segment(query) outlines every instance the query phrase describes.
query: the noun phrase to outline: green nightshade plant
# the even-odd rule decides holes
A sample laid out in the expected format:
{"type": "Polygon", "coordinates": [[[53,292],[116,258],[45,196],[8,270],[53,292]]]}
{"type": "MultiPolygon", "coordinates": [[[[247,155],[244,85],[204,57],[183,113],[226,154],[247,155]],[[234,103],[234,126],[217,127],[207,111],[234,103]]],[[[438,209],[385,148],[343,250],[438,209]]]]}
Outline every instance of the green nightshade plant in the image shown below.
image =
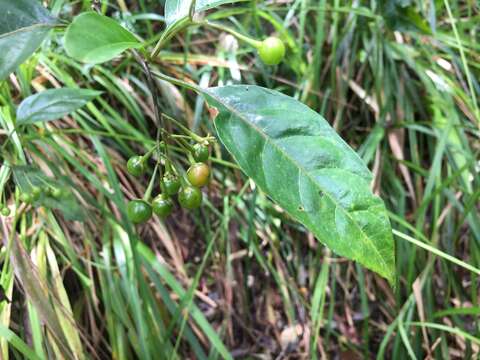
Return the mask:
{"type": "MultiPolygon", "coordinates": [[[[76,60],[93,65],[112,60],[128,51],[144,69],[148,87],[155,97],[156,90],[152,85],[154,77],[202,94],[215,116],[214,123],[218,138],[243,170],[262,190],[288,213],[312,232],[318,240],[340,255],[355,260],[386,278],[392,285],[395,281],[395,261],[393,236],[384,202],[371,191],[372,174],[361,159],[333,129],[323,117],[299,101],[273,90],[249,85],[234,85],[218,87],[202,87],[150,70],[149,65],[173,36],[191,26],[210,26],[230,32],[241,41],[257,50],[259,56],[266,65],[276,65],[283,61],[289,49],[280,38],[267,35],[261,41],[230,30],[221,24],[199,23],[192,19],[195,14],[233,1],[206,0],[196,1],[167,0],[165,4],[165,21],[167,26],[153,49],[113,19],[92,11],[78,15],[66,29],[64,43],[67,54],[76,60]]],[[[157,117],[160,135],[157,146],[153,151],[156,155],[157,166],[164,163],[169,174],[172,161],[168,152],[169,142],[176,141],[181,148],[185,148],[191,160],[198,161],[186,172],[186,179],[194,186],[181,185],[179,178],[162,178],[161,185],[164,196],[177,195],[181,206],[187,209],[199,208],[204,197],[198,188],[207,184],[210,178],[210,167],[202,162],[208,160],[210,150],[203,145],[190,146],[191,143],[202,143],[202,139],[188,129],[184,129],[183,137],[173,137],[161,128],[161,120],[157,117]]],[[[19,106],[17,117],[22,126],[32,126],[37,123],[57,119],[80,108],[101,93],[78,89],[47,90],[28,98],[19,106]],[[70,103],[69,98],[76,100],[70,103]]],[[[37,1],[22,0],[15,4],[0,0],[0,12],[12,7],[21,12],[30,13],[32,6],[37,8],[36,16],[28,24],[14,23],[16,18],[9,19],[12,30],[21,29],[25,26],[40,24],[38,28],[29,28],[29,46],[24,53],[16,55],[18,64],[25,59],[26,51],[33,52],[56,22],[37,1]]],[[[126,211],[130,220],[135,223],[146,222],[152,215],[152,207],[148,199],[129,201],[126,211]]],[[[137,176],[148,172],[141,157],[133,157],[126,166],[130,174],[137,176]]],[[[154,211],[162,216],[170,212],[170,204],[167,197],[154,199],[154,211]]],[[[1,37],[0,50],[17,40],[17,33],[13,31],[1,37]]],[[[0,61],[0,77],[4,77],[15,68],[0,61]]],[[[33,200],[28,188],[21,195],[21,200],[28,203],[33,200]]]]}

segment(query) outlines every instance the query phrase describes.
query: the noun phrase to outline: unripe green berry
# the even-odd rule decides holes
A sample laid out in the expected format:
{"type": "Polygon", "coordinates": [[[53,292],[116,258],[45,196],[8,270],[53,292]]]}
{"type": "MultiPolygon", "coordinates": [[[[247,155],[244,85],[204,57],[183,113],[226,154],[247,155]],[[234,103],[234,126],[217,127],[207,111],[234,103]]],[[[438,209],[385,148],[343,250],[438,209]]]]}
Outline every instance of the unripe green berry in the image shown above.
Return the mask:
{"type": "Polygon", "coordinates": [[[163,194],[159,194],[161,195],[156,196],[152,202],[152,209],[155,214],[160,217],[164,218],[171,214],[173,210],[173,203],[171,199],[167,196],[163,194]]]}
{"type": "Polygon", "coordinates": [[[22,203],[30,204],[33,200],[33,198],[31,194],[29,193],[22,193],[20,196],[20,201],[24,202],[22,203]]]}
{"type": "Polygon", "coordinates": [[[133,156],[128,160],[127,165],[127,169],[128,173],[132,175],[137,177],[141,175],[145,172],[146,169],[144,159],[142,156],[133,156]]]}
{"type": "Polygon", "coordinates": [[[162,190],[166,195],[171,196],[177,194],[180,188],[181,184],[181,182],[179,178],[175,175],[168,173],[163,177],[163,179],[161,185],[162,190]]]}
{"type": "Polygon", "coordinates": [[[62,197],[63,196],[63,192],[62,189],[58,188],[53,188],[51,194],[53,198],[58,199],[62,197]]]}
{"type": "Polygon", "coordinates": [[[152,214],[152,209],[150,205],[145,201],[140,199],[136,199],[129,202],[127,206],[127,213],[128,217],[133,223],[138,224],[146,222],[151,218],[152,214]]]}
{"type": "Polygon", "coordinates": [[[5,217],[8,217],[9,216],[11,212],[9,208],[7,207],[3,207],[1,210],[1,215],[5,217]]]}
{"type": "Polygon", "coordinates": [[[188,186],[181,189],[178,196],[178,200],[181,206],[186,209],[196,209],[200,207],[202,203],[203,197],[203,193],[197,188],[192,186],[188,186]]]}
{"type": "Polygon", "coordinates": [[[283,59],[285,55],[286,49],[283,41],[276,37],[269,37],[262,41],[260,46],[258,49],[258,53],[263,62],[267,65],[278,65],[283,59]]]}
{"type": "Polygon", "coordinates": [[[208,146],[201,144],[198,143],[194,145],[192,153],[194,159],[198,162],[205,162],[208,160],[210,153],[209,155],[209,150],[208,146]]]}
{"type": "Polygon", "coordinates": [[[42,189],[41,188],[37,186],[33,186],[31,192],[33,200],[35,201],[39,199],[42,193],[42,189]]]}

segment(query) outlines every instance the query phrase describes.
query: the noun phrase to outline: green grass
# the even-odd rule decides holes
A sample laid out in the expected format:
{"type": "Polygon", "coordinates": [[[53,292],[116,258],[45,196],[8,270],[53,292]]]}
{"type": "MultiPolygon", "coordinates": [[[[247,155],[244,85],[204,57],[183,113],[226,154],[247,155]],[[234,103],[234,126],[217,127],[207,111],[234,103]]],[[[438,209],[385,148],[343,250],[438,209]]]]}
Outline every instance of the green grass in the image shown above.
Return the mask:
{"type": "MultiPolygon", "coordinates": [[[[61,30],[53,34],[49,42],[0,87],[0,142],[13,128],[12,111],[26,95],[48,88],[63,86],[90,88],[103,91],[103,96],[68,118],[32,127],[21,139],[14,133],[2,150],[31,162],[69,187],[84,211],[84,222],[66,220],[60,211],[20,209],[14,217],[0,219],[2,239],[0,283],[13,303],[0,302],[0,357],[6,359],[215,359],[272,357],[396,359],[477,359],[480,353],[480,207],[480,116],[479,109],[480,9],[476,1],[411,2],[416,17],[397,7],[394,14],[372,2],[298,0],[287,3],[248,1],[211,13],[211,18],[240,32],[261,38],[276,30],[285,38],[289,48],[287,60],[277,68],[263,66],[251,48],[242,43],[234,53],[225,49],[223,36],[218,29],[193,28],[176,37],[152,64],[153,70],[198,83],[213,85],[241,82],[271,87],[297,98],[321,113],[362,157],[375,174],[374,190],[387,202],[395,235],[398,280],[395,288],[389,287],[385,280],[329,252],[245,178],[219,143],[213,149],[214,178],[208,189],[208,203],[200,211],[186,212],[179,209],[165,222],[156,220],[135,229],[125,216],[125,199],[142,196],[148,184],[147,176],[137,181],[126,174],[125,163],[129,156],[147,151],[156,141],[156,129],[151,98],[142,70],[132,55],[93,68],[73,62],[63,51],[61,30]],[[300,334],[283,340],[298,327],[300,334]]],[[[215,133],[202,99],[191,91],[158,81],[160,111],[204,135],[215,133]]],[[[105,0],[101,7],[154,46],[163,27],[161,2],[105,0]]],[[[48,5],[65,21],[90,8],[90,1],[55,0],[48,5]]],[[[13,206],[12,189],[6,164],[0,168],[0,198],[13,206]]],[[[180,166],[187,166],[177,150],[173,153],[180,166]]]]}

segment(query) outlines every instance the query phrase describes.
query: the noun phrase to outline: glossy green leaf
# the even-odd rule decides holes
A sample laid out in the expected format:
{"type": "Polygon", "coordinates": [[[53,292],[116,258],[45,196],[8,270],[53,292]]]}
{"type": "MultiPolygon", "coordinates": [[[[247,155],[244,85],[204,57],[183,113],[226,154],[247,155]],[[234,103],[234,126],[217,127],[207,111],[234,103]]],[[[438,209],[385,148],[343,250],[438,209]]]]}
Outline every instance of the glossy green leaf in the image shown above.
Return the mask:
{"type": "Polygon", "coordinates": [[[88,63],[100,63],[108,61],[112,59],[128,49],[141,47],[142,45],[133,34],[124,28],[116,21],[110,18],[94,12],[86,12],[76,17],[67,29],[65,37],[65,48],[68,55],[80,61],[88,63]]]}
{"type": "Polygon", "coordinates": [[[71,187],[67,182],[62,179],[53,179],[47,176],[40,170],[32,166],[12,166],[12,171],[15,182],[22,192],[26,192],[31,193],[33,186],[42,188],[46,186],[55,187],[64,190],[64,194],[60,199],[56,199],[46,195],[47,194],[41,194],[40,198],[36,201],[36,205],[44,206],[51,209],[57,209],[61,211],[64,217],[68,220],[76,220],[81,221],[86,217],[76,198],[70,191],[71,187]]]}
{"type": "Polygon", "coordinates": [[[54,120],[59,119],[80,108],[100,94],[101,92],[87,89],[67,88],[60,88],[47,90],[28,97],[21,103],[17,110],[17,125],[21,125],[54,120]]]}
{"type": "Polygon", "coordinates": [[[320,115],[296,100],[281,93],[256,86],[241,85],[212,88],[203,90],[209,104],[218,110],[215,125],[220,139],[245,173],[253,179],[255,183],[294,218],[305,225],[323,243],[340,255],[357,261],[388,279],[393,284],[395,276],[394,246],[391,228],[383,201],[372,193],[370,187],[372,175],[360,158],[340,137],[320,115]]]}
{"type": "Polygon", "coordinates": [[[32,54],[40,45],[47,35],[49,31],[56,23],[56,21],[41,4],[38,0],[0,0],[0,80],[2,80],[12,72],[32,54]]]}
{"type": "MultiPolygon", "coordinates": [[[[188,17],[192,3],[192,0],[167,0],[165,4],[165,20],[168,28],[169,27],[182,20],[188,17]]],[[[197,0],[195,4],[195,14],[222,5],[236,2],[245,1],[247,0],[197,0]]]]}

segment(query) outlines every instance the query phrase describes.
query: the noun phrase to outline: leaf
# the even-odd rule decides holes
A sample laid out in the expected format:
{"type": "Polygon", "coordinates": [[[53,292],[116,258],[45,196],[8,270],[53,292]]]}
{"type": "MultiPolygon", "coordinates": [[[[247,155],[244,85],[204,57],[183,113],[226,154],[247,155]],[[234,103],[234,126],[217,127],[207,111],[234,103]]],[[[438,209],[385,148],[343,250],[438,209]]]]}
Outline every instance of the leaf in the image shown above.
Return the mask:
{"type": "MultiPolygon", "coordinates": [[[[68,343],[59,323],[48,296],[49,289],[48,284],[40,279],[38,273],[38,267],[35,266],[25,248],[23,242],[19,240],[16,232],[14,232],[14,239],[11,243],[10,251],[8,255],[12,263],[15,276],[21,285],[23,291],[26,295],[28,302],[32,304],[38,312],[43,323],[48,329],[52,335],[55,347],[64,354],[66,359],[74,359],[69,349],[68,343]]],[[[4,246],[8,246],[5,238],[4,240],[4,246]]]]}
{"type": "Polygon", "coordinates": [[[37,94],[30,96],[23,100],[17,110],[17,125],[31,124],[37,122],[42,122],[54,120],[61,118],[70,113],[80,108],[100,94],[101,92],[87,89],[67,88],[54,89],[46,90],[37,94]]]}
{"type": "Polygon", "coordinates": [[[133,34],[124,28],[116,21],[108,17],[92,12],[86,12],[76,17],[67,29],[65,37],[65,48],[68,55],[80,61],[88,63],[100,63],[108,61],[112,59],[128,49],[141,47],[142,45],[133,34]]]}
{"type": "MultiPolygon", "coordinates": [[[[152,54],[153,57],[157,56],[163,44],[175,34],[188,26],[191,22],[190,15],[195,15],[190,13],[192,6],[194,0],[166,0],[164,12],[165,16],[166,28],[163,32],[152,54]]],[[[195,7],[194,14],[223,4],[244,1],[248,0],[197,0],[195,3],[195,7]]]]}
{"type": "Polygon", "coordinates": [[[51,285],[57,295],[58,306],[54,306],[53,308],[57,316],[60,326],[65,334],[69,334],[66,337],[67,342],[75,358],[81,360],[85,359],[84,353],[77,325],[74,319],[72,308],[69,300],[67,291],[63,283],[62,272],[61,272],[57,261],[56,256],[49,243],[49,241],[45,232],[40,232],[41,242],[38,246],[44,247],[50,270],[51,281],[51,285]]]}
{"type": "Polygon", "coordinates": [[[23,355],[25,359],[34,360],[42,360],[29,345],[25,343],[22,339],[6,326],[0,323],[0,337],[6,340],[9,344],[23,355]]]}
{"type": "Polygon", "coordinates": [[[382,2],[380,10],[389,28],[394,31],[409,32],[416,32],[431,35],[432,31],[427,22],[415,8],[412,4],[412,0],[387,0],[389,1],[382,2]]]}
{"type": "Polygon", "coordinates": [[[319,240],[340,255],[357,261],[388,279],[393,284],[395,276],[394,246],[391,228],[383,201],[370,191],[371,173],[359,157],[340,137],[320,115],[294,99],[278,92],[255,86],[240,85],[212,88],[203,90],[209,105],[216,108],[218,112],[215,123],[219,138],[245,173],[253,179],[255,183],[294,218],[305,225],[319,240]]]}
{"type": "Polygon", "coordinates": [[[50,29],[55,26],[56,21],[41,4],[41,3],[35,0],[0,0],[0,80],[3,80],[31,55],[40,45],[47,35],[50,29]]]}
{"type": "MultiPolygon", "coordinates": [[[[192,2],[192,0],[167,0],[165,4],[165,20],[168,28],[172,26],[176,23],[188,17],[192,2]]],[[[197,13],[225,4],[243,1],[247,0],[197,0],[195,4],[195,13],[197,13]]]]}
{"type": "Polygon", "coordinates": [[[67,182],[61,179],[53,179],[48,177],[38,169],[32,166],[12,166],[12,171],[15,182],[22,192],[31,192],[34,186],[42,188],[46,186],[61,188],[65,195],[60,199],[55,199],[44,194],[42,194],[36,203],[51,209],[57,209],[62,212],[65,219],[82,221],[85,216],[83,211],[74,195],[66,190],[71,188],[67,182]]]}

